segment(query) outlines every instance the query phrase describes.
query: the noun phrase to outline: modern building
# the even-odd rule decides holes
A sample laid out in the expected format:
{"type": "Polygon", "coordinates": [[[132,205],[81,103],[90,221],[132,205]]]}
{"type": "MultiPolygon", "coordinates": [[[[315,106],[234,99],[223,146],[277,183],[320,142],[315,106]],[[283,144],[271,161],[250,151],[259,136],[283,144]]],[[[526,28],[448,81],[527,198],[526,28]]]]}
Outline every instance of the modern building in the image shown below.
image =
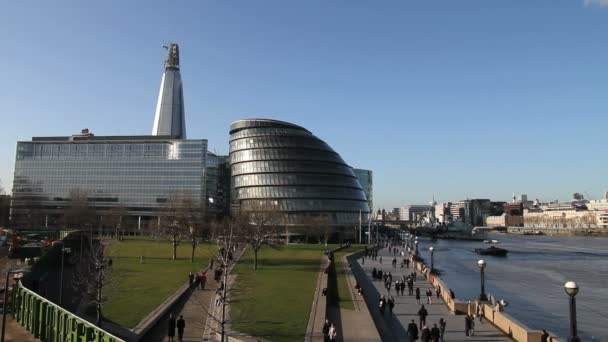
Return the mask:
{"type": "Polygon", "coordinates": [[[192,200],[187,202],[204,215],[225,213],[229,203],[230,187],[228,156],[218,156],[208,151],[206,139],[185,139],[186,133],[183,94],[179,63],[179,50],[177,44],[169,44],[154,120],[153,134],[149,136],[95,136],[86,129],[77,135],[53,137],[35,137],[30,141],[21,141],[17,143],[11,217],[13,227],[65,227],[67,223],[63,220],[74,193],[78,193],[94,211],[98,226],[103,227],[104,216],[114,209],[119,209],[126,215],[120,219],[124,228],[143,229],[156,223],[166,210],[172,197],[184,197],[192,200]]]}
{"type": "Polygon", "coordinates": [[[373,211],[373,174],[371,170],[353,168],[353,170],[366,196],[369,208],[373,211]]]}
{"type": "Polygon", "coordinates": [[[427,215],[433,210],[433,206],[429,205],[407,205],[399,208],[399,220],[403,221],[418,222],[420,221],[422,217],[427,215]]]}
{"type": "Polygon", "coordinates": [[[186,130],[182,80],[180,70],[179,48],[177,44],[172,43],[165,47],[168,51],[163,74],[161,80],[160,90],[156,108],[152,135],[157,136],[171,136],[180,139],[186,139],[186,130]]]}
{"type": "Polygon", "coordinates": [[[126,209],[130,226],[139,228],[157,220],[170,196],[183,196],[191,198],[194,206],[214,212],[221,211],[225,200],[223,176],[221,169],[225,167],[225,159],[207,152],[207,140],[188,140],[165,136],[95,136],[84,129],[82,134],[63,137],[35,137],[30,141],[18,142],[14,178],[12,208],[13,224],[18,227],[62,227],[62,216],[70,200],[71,193],[76,191],[86,195],[91,205],[101,218],[111,208],[121,207],[126,209]]]}
{"type": "Polygon", "coordinates": [[[464,201],[464,223],[474,226],[483,226],[485,217],[490,216],[492,207],[490,199],[468,199],[464,201]]]}
{"type": "Polygon", "coordinates": [[[452,203],[451,204],[449,208],[451,217],[455,221],[460,221],[464,222],[465,212],[465,203],[464,201],[461,201],[452,203]]]}
{"type": "Polygon", "coordinates": [[[295,227],[307,225],[312,217],[324,215],[330,218],[333,226],[349,226],[358,225],[360,213],[365,217],[370,210],[365,193],[352,168],[327,144],[304,128],[290,123],[267,119],[248,119],[232,122],[230,129],[230,160],[233,191],[231,197],[233,210],[245,209],[250,210],[258,204],[273,208],[284,214],[286,225],[295,227]]]}
{"type": "Polygon", "coordinates": [[[6,227],[9,225],[10,209],[10,205],[11,197],[8,195],[1,195],[0,193],[0,227],[6,227]]]}
{"type": "Polygon", "coordinates": [[[438,223],[447,223],[452,222],[452,217],[450,212],[451,202],[447,202],[445,203],[439,203],[434,205],[434,209],[435,217],[438,223]]]}
{"type": "Polygon", "coordinates": [[[521,215],[512,215],[505,213],[501,215],[493,216],[487,216],[485,219],[485,226],[492,227],[500,227],[519,226],[523,226],[524,222],[524,217],[521,215]]]}

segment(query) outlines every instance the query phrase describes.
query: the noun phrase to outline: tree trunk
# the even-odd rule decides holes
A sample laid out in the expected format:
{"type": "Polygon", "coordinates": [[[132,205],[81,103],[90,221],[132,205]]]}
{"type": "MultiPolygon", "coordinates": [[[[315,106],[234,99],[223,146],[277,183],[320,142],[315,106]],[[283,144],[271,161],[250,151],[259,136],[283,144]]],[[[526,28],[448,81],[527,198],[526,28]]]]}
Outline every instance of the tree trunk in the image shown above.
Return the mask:
{"type": "Polygon", "coordinates": [[[192,241],[192,247],[191,262],[194,263],[194,257],[196,245],[196,243],[194,239],[192,241]]]}
{"type": "Polygon", "coordinates": [[[177,259],[177,254],[176,256],[177,248],[177,241],[174,237],[173,242],[173,254],[172,259],[175,260],[177,259]]]}
{"type": "Polygon", "coordinates": [[[258,266],[258,249],[256,248],[253,249],[254,253],[254,260],[253,267],[254,271],[257,270],[258,266]]]}

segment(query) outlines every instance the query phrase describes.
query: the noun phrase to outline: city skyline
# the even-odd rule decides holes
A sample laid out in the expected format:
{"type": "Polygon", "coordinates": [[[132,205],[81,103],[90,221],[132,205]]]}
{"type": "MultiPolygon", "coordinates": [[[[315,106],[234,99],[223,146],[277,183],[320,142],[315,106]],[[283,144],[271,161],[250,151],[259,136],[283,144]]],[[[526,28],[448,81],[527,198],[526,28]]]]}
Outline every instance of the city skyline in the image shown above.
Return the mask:
{"type": "Polygon", "coordinates": [[[357,4],[301,4],[286,8],[272,2],[263,7],[239,2],[238,10],[223,4],[207,3],[190,8],[175,7],[181,25],[154,26],[168,8],[154,5],[144,9],[131,4],[120,14],[104,8],[10,4],[0,17],[6,27],[1,34],[12,52],[1,55],[0,61],[10,66],[0,92],[0,110],[3,120],[0,141],[0,178],[6,191],[11,192],[16,142],[35,136],[63,136],[77,133],[86,126],[96,135],[149,135],[165,53],[159,46],[170,41],[179,43],[189,137],[209,140],[210,151],[228,154],[227,127],[235,120],[248,117],[264,117],[302,124],[339,151],[349,165],[374,171],[375,207],[388,209],[410,203],[427,203],[434,194],[438,203],[474,197],[508,201],[513,191],[544,200],[568,200],[574,192],[588,193],[591,198],[601,198],[608,185],[601,170],[608,166],[602,158],[602,133],[608,122],[604,92],[608,85],[608,49],[600,43],[608,28],[608,10],[598,1],[522,4],[464,2],[458,7],[433,2],[429,4],[393,3],[378,8],[357,4]],[[88,40],[88,35],[99,29],[98,39],[88,40]],[[104,16],[117,24],[108,28],[104,16]],[[516,18],[520,28],[510,26],[516,18]],[[142,25],[133,30],[133,20],[142,25]],[[22,27],[17,33],[7,27],[22,27]],[[370,25],[359,24],[364,17],[370,25]]]}

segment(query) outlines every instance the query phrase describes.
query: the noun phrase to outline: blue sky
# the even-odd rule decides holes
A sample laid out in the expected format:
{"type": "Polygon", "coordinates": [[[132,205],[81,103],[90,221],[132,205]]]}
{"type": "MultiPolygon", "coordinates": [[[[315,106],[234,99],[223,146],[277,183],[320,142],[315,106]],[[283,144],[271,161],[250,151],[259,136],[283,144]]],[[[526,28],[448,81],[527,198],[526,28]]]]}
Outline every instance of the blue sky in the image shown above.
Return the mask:
{"type": "Polygon", "coordinates": [[[475,1],[315,1],[101,1],[94,4],[83,1],[13,1],[0,4],[0,63],[4,72],[0,86],[0,177],[6,189],[11,189],[16,141],[38,136],[70,135],[87,126],[95,135],[150,134],[165,51],[160,46],[167,41],[179,42],[185,94],[188,137],[209,139],[210,149],[227,154],[229,123],[244,117],[269,117],[301,124],[329,143],[350,165],[374,170],[375,204],[387,208],[428,201],[434,193],[438,201],[478,197],[508,200],[512,192],[527,193],[531,198],[568,200],[573,192],[586,192],[593,198],[608,190],[606,136],[608,124],[608,1],[595,0],[475,1]]]}

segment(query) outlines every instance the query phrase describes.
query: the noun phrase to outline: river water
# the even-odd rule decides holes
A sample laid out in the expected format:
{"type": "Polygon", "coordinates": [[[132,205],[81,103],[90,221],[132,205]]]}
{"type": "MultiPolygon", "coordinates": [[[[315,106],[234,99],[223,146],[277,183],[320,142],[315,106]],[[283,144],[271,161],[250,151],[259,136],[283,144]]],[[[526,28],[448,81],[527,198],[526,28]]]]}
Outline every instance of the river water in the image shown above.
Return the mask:
{"type": "MultiPolygon", "coordinates": [[[[504,310],[509,314],[532,329],[546,329],[557,336],[565,342],[569,333],[569,308],[568,296],[564,290],[564,284],[570,280],[576,281],[580,290],[576,297],[578,324],[578,335],[584,341],[608,341],[608,238],[600,237],[554,236],[531,236],[491,233],[488,238],[499,240],[498,246],[509,249],[508,257],[483,256],[487,264],[485,274],[487,293],[493,295],[497,300],[504,299],[510,304],[504,310]]],[[[430,263],[429,245],[435,246],[434,259],[435,267],[442,272],[442,277],[451,287],[459,300],[476,299],[480,294],[480,277],[477,262],[481,257],[473,252],[473,248],[484,248],[490,246],[481,242],[450,240],[431,241],[423,238],[419,246],[422,256],[430,263]]]]}

